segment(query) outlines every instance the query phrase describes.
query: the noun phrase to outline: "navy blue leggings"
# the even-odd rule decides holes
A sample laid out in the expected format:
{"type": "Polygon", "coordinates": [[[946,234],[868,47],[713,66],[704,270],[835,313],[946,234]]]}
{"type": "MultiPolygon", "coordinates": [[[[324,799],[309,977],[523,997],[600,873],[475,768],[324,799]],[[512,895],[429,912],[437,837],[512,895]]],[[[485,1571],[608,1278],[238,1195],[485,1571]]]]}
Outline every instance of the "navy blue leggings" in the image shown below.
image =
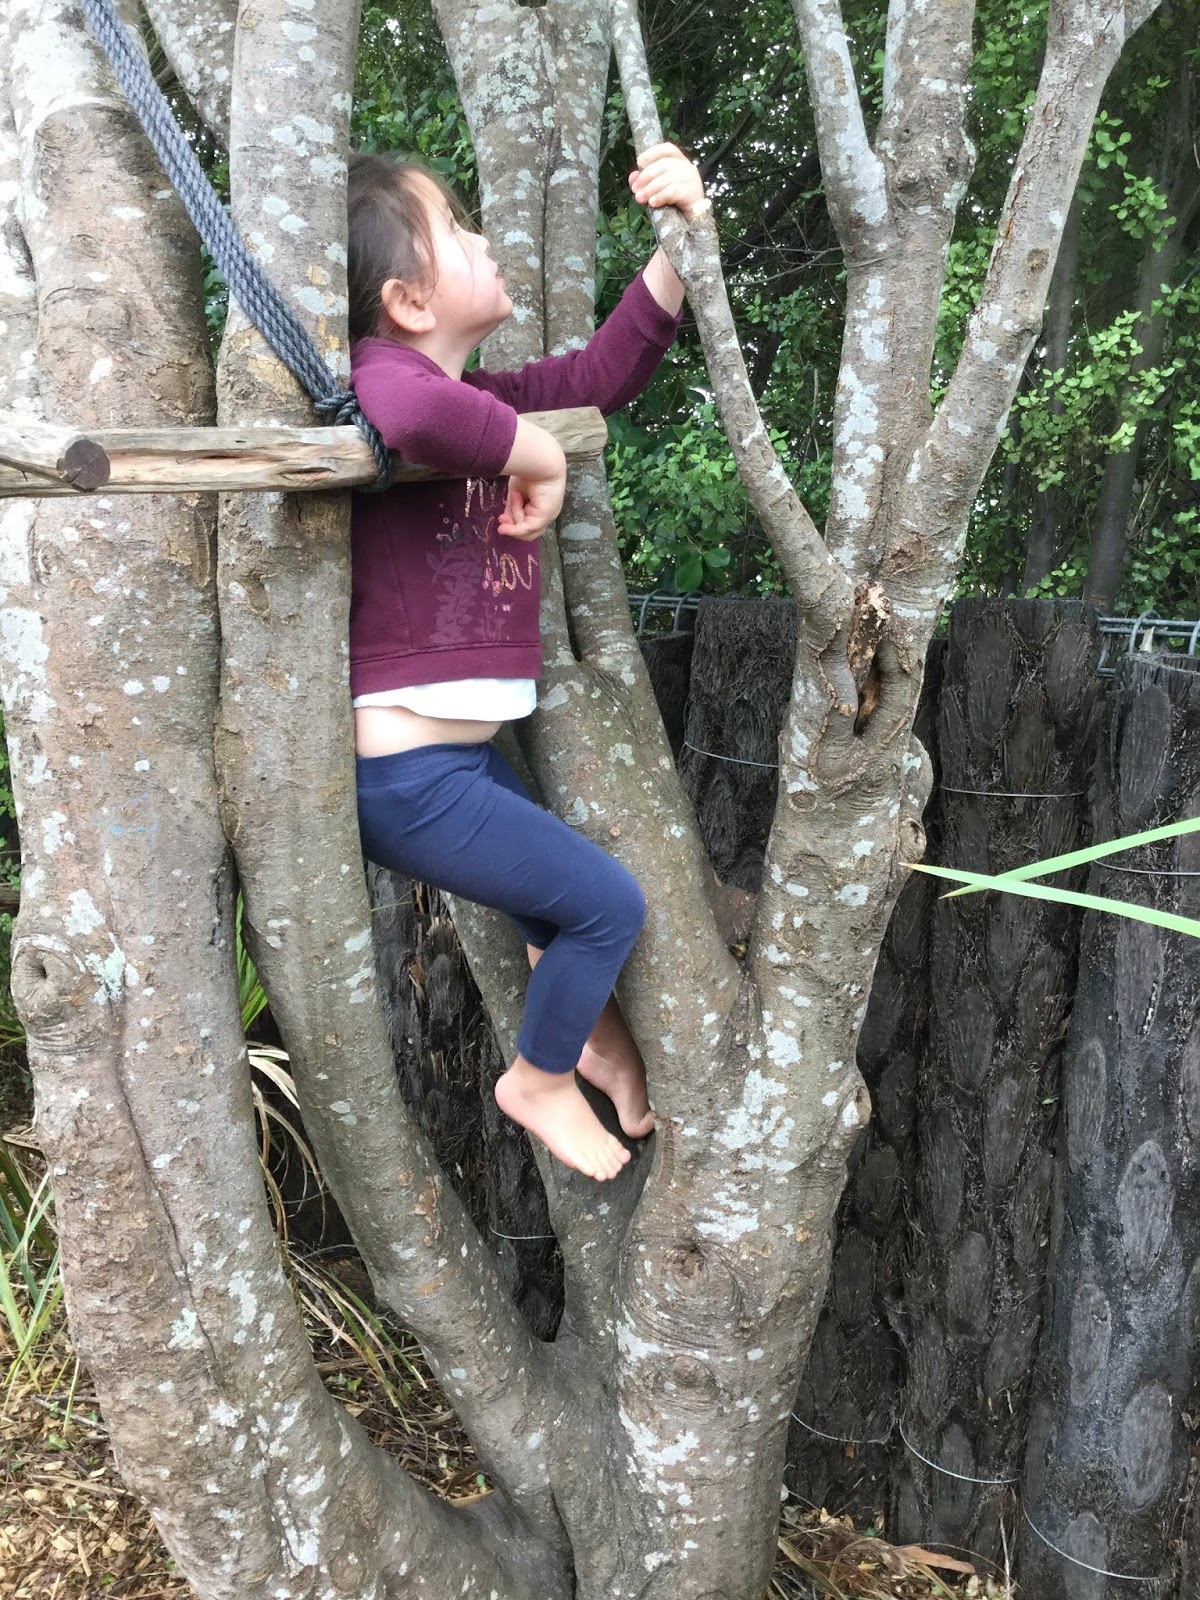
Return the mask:
{"type": "Polygon", "coordinates": [[[572,1070],[644,923],[645,901],[636,879],[606,852],[534,802],[510,764],[490,743],[432,745],[382,756],[357,758],[358,809],[363,850],[370,860],[467,899],[500,909],[514,922],[527,943],[545,951],[529,979],[524,1016],[517,1043],[519,1053],[539,1069],[558,1073],[572,1070]]]}

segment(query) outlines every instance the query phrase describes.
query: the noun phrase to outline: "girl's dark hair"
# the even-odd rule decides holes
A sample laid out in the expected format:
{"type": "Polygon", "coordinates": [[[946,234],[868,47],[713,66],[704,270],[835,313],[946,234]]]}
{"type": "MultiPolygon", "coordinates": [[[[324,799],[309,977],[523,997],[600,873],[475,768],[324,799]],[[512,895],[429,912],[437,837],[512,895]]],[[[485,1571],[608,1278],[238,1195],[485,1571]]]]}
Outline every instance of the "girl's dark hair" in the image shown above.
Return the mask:
{"type": "Polygon", "coordinates": [[[471,226],[460,201],[437,175],[418,163],[383,155],[354,152],[348,164],[348,304],[350,342],[377,334],[382,307],[381,286],[394,277],[426,289],[436,281],[434,245],[427,207],[414,179],[420,177],[444,194],[456,219],[465,226],[471,226]]]}

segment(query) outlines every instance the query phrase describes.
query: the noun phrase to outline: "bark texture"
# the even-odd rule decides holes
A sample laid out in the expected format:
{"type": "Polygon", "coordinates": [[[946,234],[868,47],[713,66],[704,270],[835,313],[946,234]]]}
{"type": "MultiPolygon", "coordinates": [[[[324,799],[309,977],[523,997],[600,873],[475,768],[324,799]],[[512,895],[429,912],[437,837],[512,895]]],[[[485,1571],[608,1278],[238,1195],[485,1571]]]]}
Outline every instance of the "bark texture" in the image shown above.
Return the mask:
{"type": "MultiPolygon", "coordinates": [[[[1025,1585],[1045,1600],[1103,1600],[1128,1592],[1132,1576],[1164,1596],[1180,1595],[1178,1553],[1189,1468],[1188,1417],[1194,1415],[1200,1351],[1200,1212],[1196,1180],[1200,1135],[1200,988],[1196,985],[1194,940],[1119,918],[1086,912],[1077,995],[1064,1073],[1065,1138],[1053,1234],[1046,1326],[1039,1357],[1023,1484],[1024,1509],[1043,1540],[1026,1527],[1020,1553],[1025,1585]]],[[[1107,745],[1098,780],[1096,834],[1109,839],[1200,813],[1200,671],[1192,658],[1127,659],[1117,669],[1107,745]]],[[[1200,852],[1194,834],[1095,864],[1089,891],[1196,916],[1200,908],[1200,852]]]]}
{"type": "Polygon", "coordinates": [[[237,0],[146,0],[146,13],[173,71],[215,140],[221,145],[228,142],[235,30],[238,13],[237,0]]]}
{"type": "MultiPolygon", "coordinates": [[[[931,927],[929,1051],[916,1089],[920,1152],[914,1216],[915,1253],[905,1276],[904,1326],[909,1359],[901,1424],[908,1447],[896,1484],[896,1525],[900,1538],[952,1543],[999,1562],[1013,1542],[1011,1483],[1019,1476],[1029,1374],[1039,1323],[1063,1032],[1074,987],[1078,913],[1071,908],[1004,895],[937,899],[931,927]]],[[[943,861],[966,870],[995,873],[1074,849],[1083,841],[1095,730],[1098,640],[1092,617],[1074,603],[963,601],[953,609],[938,716],[941,781],[938,802],[943,861]]]]}

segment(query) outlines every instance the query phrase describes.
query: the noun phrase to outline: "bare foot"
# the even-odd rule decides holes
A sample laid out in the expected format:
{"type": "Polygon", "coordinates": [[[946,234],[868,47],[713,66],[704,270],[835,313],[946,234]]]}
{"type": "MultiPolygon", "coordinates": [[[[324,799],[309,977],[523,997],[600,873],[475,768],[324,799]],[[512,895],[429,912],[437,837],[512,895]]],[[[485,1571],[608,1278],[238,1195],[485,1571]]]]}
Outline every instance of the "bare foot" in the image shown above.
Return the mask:
{"type": "Polygon", "coordinates": [[[518,1055],[512,1066],[496,1081],[495,1098],[502,1111],[542,1141],[560,1161],[599,1181],[614,1178],[631,1157],[629,1151],[602,1126],[576,1084],[573,1071],[560,1074],[541,1071],[518,1055]]]}
{"type": "Polygon", "coordinates": [[[616,1109],[620,1125],[627,1136],[636,1139],[644,1138],[653,1130],[655,1123],[649,1104],[644,1066],[631,1043],[631,1049],[609,1056],[604,1055],[589,1043],[585,1044],[577,1069],[586,1080],[607,1095],[616,1109]]]}

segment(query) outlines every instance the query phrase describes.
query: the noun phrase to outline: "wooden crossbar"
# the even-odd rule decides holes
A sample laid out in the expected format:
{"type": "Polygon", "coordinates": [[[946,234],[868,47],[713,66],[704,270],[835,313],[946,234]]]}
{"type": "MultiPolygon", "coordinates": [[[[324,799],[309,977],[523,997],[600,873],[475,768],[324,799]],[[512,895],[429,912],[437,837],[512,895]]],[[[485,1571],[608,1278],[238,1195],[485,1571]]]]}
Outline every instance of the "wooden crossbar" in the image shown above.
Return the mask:
{"type": "MultiPolygon", "coordinates": [[[[376,466],[369,446],[354,427],[295,428],[275,427],[94,430],[82,434],[10,412],[0,412],[0,498],[97,494],[338,490],[373,484],[376,466]]],[[[557,437],[570,463],[595,459],[603,450],[608,438],[604,418],[596,407],[528,413],[526,418],[557,437]]],[[[397,465],[396,482],[448,478],[451,474],[405,463],[397,465]]]]}

